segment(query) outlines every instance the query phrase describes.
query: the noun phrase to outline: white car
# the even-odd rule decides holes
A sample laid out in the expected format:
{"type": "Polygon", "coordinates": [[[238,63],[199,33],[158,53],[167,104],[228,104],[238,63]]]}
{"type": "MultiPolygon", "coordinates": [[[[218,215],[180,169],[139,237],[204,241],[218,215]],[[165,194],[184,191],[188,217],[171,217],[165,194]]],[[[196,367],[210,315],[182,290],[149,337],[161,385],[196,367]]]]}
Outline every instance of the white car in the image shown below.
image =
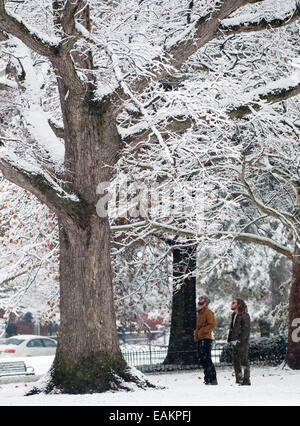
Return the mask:
{"type": "Polygon", "coordinates": [[[30,356],[44,356],[54,355],[56,351],[57,343],[55,340],[44,336],[32,335],[17,335],[12,337],[0,339],[0,358],[30,356]]]}

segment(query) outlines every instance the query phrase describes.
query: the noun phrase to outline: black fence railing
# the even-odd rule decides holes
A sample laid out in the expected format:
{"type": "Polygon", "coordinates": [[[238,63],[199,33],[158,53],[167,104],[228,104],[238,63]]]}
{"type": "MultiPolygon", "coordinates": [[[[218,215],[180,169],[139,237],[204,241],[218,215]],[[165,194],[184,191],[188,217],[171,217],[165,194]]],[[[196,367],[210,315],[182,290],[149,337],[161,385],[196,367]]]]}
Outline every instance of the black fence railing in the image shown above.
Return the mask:
{"type": "MultiPolygon", "coordinates": [[[[199,366],[197,362],[197,354],[196,350],[190,351],[186,351],[168,352],[168,346],[139,346],[136,348],[125,345],[121,347],[124,358],[128,364],[144,372],[149,371],[165,371],[177,369],[189,369],[198,368],[199,366]]],[[[220,364],[220,358],[222,351],[222,347],[214,347],[212,350],[212,360],[216,365],[220,364]]]]}
{"type": "MultiPolygon", "coordinates": [[[[144,372],[157,371],[184,370],[188,369],[199,368],[199,364],[197,360],[197,354],[196,350],[176,352],[170,352],[167,345],[153,345],[150,343],[146,345],[121,345],[121,349],[124,357],[128,364],[144,372]]],[[[286,352],[287,342],[285,336],[276,336],[269,338],[259,338],[250,340],[249,349],[249,362],[252,364],[261,364],[278,365],[284,361],[286,352]]],[[[232,345],[215,342],[212,348],[211,354],[212,360],[216,366],[228,365],[232,364],[232,345]]]]}

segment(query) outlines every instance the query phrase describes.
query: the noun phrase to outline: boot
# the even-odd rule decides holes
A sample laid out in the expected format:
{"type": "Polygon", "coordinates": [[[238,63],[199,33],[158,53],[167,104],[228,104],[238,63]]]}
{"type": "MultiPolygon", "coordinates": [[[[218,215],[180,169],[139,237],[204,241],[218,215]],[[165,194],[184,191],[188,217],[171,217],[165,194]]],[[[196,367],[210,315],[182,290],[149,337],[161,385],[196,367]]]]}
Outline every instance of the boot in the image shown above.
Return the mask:
{"type": "Polygon", "coordinates": [[[205,382],[206,385],[218,385],[217,380],[214,380],[210,382],[205,382]]]}
{"type": "Polygon", "coordinates": [[[243,378],[242,373],[236,373],[236,383],[238,384],[242,384],[243,380],[243,378]]]}
{"type": "Polygon", "coordinates": [[[250,378],[250,369],[246,367],[244,370],[244,377],[241,384],[244,385],[251,385],[250,378]]]}

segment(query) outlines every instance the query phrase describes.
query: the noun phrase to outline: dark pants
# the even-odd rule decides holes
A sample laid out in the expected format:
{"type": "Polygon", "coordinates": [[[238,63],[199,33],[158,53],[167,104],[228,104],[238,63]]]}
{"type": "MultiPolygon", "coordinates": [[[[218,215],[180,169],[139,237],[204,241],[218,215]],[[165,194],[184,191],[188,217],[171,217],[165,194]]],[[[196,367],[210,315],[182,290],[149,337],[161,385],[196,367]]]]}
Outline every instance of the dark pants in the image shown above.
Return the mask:
{"type": "Polygon", "coordinates": [[[203,366],[204,372],[204,381],[205,383],[209,383],[216,382],[216,372],[215,367],[211,359],[211,355],[212,341],[211,339],[202,339],[197,342],[197,350],[198,360],[199,364],[203,366]]]}
{"type": "Polygon", "coordinates": [[[234,370],[235,370],[236,382],[242,384],[250,384],[250,367],[248,359],[248,350],[249,346],[248,343],[244,344],[239,343],[233,347],[233,355],[232,353],[234,370]],[[242,367],[244,367],[244,375],[242,372],[242,367]]]}

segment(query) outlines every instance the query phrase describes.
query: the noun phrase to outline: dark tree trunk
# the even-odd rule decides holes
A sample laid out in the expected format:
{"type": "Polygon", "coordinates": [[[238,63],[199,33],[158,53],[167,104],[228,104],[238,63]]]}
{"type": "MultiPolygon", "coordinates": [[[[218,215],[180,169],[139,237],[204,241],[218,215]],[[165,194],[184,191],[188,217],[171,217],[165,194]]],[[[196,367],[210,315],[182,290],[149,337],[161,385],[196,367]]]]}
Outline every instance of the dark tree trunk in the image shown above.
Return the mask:
{"type": "Polygon", "coordinates": [[[290,368],[295,369],[300,369],[300,241],[296,244],[293,260],[292,281],[290,292],[289,307],[289,320],[288,341],[288,345],[286,359],[287,364],[290,368]]]}
{"type": "MultiPolygon", "coordinates": [[[[178,364],[187,365],[196,363],[196,355],[193,334],[195,329],[196,313],[195,300],[196,302],[196,277],[193,276],[184,280],[180,289],[173,292],[172,305],[172,311],[170,337],[167,356],[163,364],[178,364]]],[[[179,278],[183,275],[184,271],[187,273],[195,270],[196,266],[196,249],[187,249],[189,248],[179,249],[175,248],[173,252],[173,276],[179,278]]]]}

